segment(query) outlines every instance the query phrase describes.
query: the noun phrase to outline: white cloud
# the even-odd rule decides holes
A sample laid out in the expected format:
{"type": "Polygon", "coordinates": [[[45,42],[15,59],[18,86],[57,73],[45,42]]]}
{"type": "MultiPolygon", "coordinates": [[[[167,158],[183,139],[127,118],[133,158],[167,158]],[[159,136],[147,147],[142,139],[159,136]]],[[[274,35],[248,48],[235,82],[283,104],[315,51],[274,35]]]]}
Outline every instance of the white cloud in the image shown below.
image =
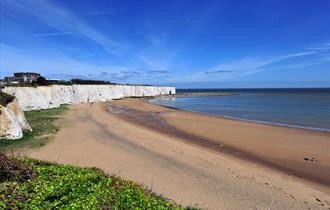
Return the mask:
{"type": "Polygon", "coordinates": [[[105,65],[97,65],[82,61],[73,59],[63,54],[55,52],[50,52],[46,55],[37,55],[21,50],[17,50],[14,48],[4,44],[0,44],[0,66],[2,77],[15,72],[20,71],[33,71],[40,72],[46,75],[48,74],[57,75],[68,75],[75,74],[86,75],[90,73],[109,72],[114,72],[123,70],[127,70],[125,66],[120,66],[114,65],[110,63],[105,65]]]}
{"type": "MultiPolygon", "coordinates": [[[[72,58],[64,54],[53,51],[48,51],[47,54],[34,54],[30,52],[22,50],[0,43],[0,78],[13,74],[15,72],[24,71],[39,72],[49,78],[57,79],[85,78],[107,80],[120,83],[147,83],[154,84],[166,81],[169,79],[169,75],[163,76],[167,71],[165,70],[154,69],[136,68],[138,64],[134,65],[128,62],[124,65],[117,65],[110,62],[101,65],[97,65],[90,62],[72,58]]],[[[146,64],[140,63],[141,67],[146,64]]],[[[149,66],[159,66],[155,64],[149,66]]],[[[146,61],[150,60],[145,57],[146,61]]]]}
{"type": "Polygon", "coordinates": [[[166,43],[168,39],[168,33],[162,32],[164,33],[160,33],[156,35],[151,35],[147,36],[148,41],[153,45],[156,46],[163,45],[161,44],[166,44],[166,43]]]}
{"type": "Polygon", "coordinates": [[[73,13],[57,4],[52,3],[47,0],[29,0],[19,1],[12,0],[4,2],[4,6],[11,8],[13,11],[18,10],[17,13],[24,12],[34,16],[35,17],[45,24],[59,31],[67,31],[79,33],[99,44],[105,50],[110,53],[115,54],[120,54],[121,49],[119,43],[111,39],[104,34],[96,30],[75,15],[73,13]]]}
{"type": "Polygon", "coordinates": [[[328,42],[320,44],[314,44],[304,48],[310,50],[315,50],[319,52],[322,51],[320,52],[325,52],[330,50],[330,43],[328,42]]]}
{"type": "Polygon", "coordinates": [[[280,66],[275,67],[278,69],[296,69],[303,68],[311,66],[314,66],[327,63],[330,63],[330,57],[328,56],[325,57],[316,59],[314,59],[302,62],[296,64],[292,64],[280,66]]]}
{"type": "MultiPolygon", "coordinates": [[[[3,75],[4,69],[9,70],[9,72],[25,70],[38,71],[44,73],[64,75],[66,72],[69,76],[74,72],[85,75],[103,71],[117,74],[118,78],[127,78],[134,82],[148,82],[152,83],[157,82],[156,75],[147,74],[143,77],[138,78],[134,77],[129,78],[122,75],[121,71],[133,71],[141,68],[146,73],[153,70],[168,70],[178,63],[172,61],[176,53],[166,48],[168,33],[151,33],[153,36],[148,37],[149,44],[138,50],[133,49],[129,50],[130,44],[117,42],[110,37],[101,29],[97,30],[93,26],[88,24],[75,13],[60,5],[59,1],[39,0],[26,0],[22,1],[16,0],[4,1],[4,9],[11,14],[18,14],[31,15],[36,24],[42,24],[48,27],[38,27],[38,29],[45,28],[51,28],[46,31],[41,31],[33,35],[37,39],[32,49],[23,46],[22,53],[16,53],[8,47],[1,49],[4,52],[0,62],[0,68],[3,75]],[[47,42],[47,37],[56,36],[68,36],[83,35],[101,46],[108,52],[117,56],[105,55],[101,52],[103,58],[98,60],[103,63],[97,66],[93,60],[97,60],[98,52],[87,52],[81,49],[70,49],[70,46],[59,48],[54,48],[53,45],[42,45],[47,42]]],[[[168,80],[171,78],[167,77],[165,78],[157,78],[160,80],[168,80]]],[[[26,30],[23,26],[22,31],[26,30]]],[[[19,18],[14,21],[20,21],[19,18]]]]}
{"type": "Polygon", "coordinates": [[[65,31],[63,32],[56,32],[46,33],[42,33],[34,34],[33,36],[39,37],[52,36],[56,36],[69,35],[74,33],[69,31],[65,31]]]}
{"type": "Polygon", "coordinates": [[[314,50],[313,51],[301,52],[277,56],[272,58],[268,58],[248,57],[230,62],[220,63],[214,66],[209,68],[202,71],[198,71],[185,77],[180,78],[178,82],[201,82],[224,81],[228,81],[239,78],[258,73],[266,70],[270,68],[269,66],[275,64],[294,58],[305,56],[316,56],[319,58],[307,59],[303,63],[295,64],[291,64],[283,65],[276,68],[285,68],[289,69],[294,68],[302,68],[304,67],[322,64],[330,62],[328,57],[324,57],[322,53],[324,51],[314,50]]]}

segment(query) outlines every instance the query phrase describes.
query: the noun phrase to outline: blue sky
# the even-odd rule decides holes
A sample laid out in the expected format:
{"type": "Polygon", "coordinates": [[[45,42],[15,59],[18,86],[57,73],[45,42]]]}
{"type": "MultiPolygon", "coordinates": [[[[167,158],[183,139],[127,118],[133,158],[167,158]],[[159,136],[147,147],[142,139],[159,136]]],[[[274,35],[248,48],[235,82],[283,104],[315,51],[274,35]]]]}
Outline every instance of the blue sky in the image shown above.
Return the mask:
{"type": "Polygon", "coordinates": [[[49,78],[58,79],[83,78],[102,79],[122,83],[133,83],[163,85],[174,85],[180,88],[217,88],[266,87],[330,87],[330,39],[330,1],[326,0],[254,1],[236,0],[218,1],[180,0],[118,1],[104,0],[0,0],[1,29],[0,44],[0,77],[19,71],[34,71],[42,73],[49,78]]]}

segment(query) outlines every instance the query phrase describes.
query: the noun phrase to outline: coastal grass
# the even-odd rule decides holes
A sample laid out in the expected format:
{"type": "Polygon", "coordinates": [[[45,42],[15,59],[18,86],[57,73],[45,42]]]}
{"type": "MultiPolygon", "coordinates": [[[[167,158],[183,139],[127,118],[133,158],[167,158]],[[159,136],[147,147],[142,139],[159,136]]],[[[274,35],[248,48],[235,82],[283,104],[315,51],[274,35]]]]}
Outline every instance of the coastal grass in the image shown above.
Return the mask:
{"type": "Polygon", "coordinates": [[[68,165],[61,165],[48,162],[25,158],[18,158],[8,157],[0,153],[0,170],[2,179],[0,179],[0,209],[196,209],[190,207],[184,208],[164,198],[153,193],[146,188],[115,176],[110,176],[98,169],[94,168],[85,168],[68,165]]]}
{"type": "Polygon", "coordinates": [[[35,147],[42,146],[48,143],[49,137],[55,133],[59,130],[59,125],[57,124],[57,120],[60,119],[62,114],[68,109],[68,105],[62,105],[58,108],[40,110],[28,111],[24,113],[27,120],[33,130],[32,132],[27,132],[29,131],[24,132],[23,138],[15,140],[0,140],[0,151],[4,152],[7,151],[24,148],[29,147],[35,147]]]}
{"type": "Polygon", "coordinates": [[[13,98],[15,97],[11,95],[3,92],[0,92],[0,105],[6,107],[8,103],[12,102],[15,98],[13,98]]]}

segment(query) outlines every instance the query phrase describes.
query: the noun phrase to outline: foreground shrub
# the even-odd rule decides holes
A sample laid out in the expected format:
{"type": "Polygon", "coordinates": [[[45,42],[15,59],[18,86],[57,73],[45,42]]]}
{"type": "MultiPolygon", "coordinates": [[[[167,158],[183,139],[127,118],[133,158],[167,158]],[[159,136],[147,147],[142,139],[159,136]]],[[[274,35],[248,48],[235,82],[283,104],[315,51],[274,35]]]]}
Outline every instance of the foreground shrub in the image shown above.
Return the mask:
{"type": "Polygon", "coordinates": [[[29,165],[25,164],[21,161],[13,158],[10,159],[7,157],[2,153],[0,153],[0,182],[4,182],[13,181],[22,182],[28,180],[34,179],[36,176],[34,170],[29,165]]]}
{"type": "Polygon", "coordinates": [[[149,192],[142,187],[137,185],[132,182],[123,180],[119,178],[108,176],[98,169],[90,168],[82,168],[68,165],[66,166],[45,162],[27,159],[19,160],[21,167],[31,167],[35,172],[36,177],[32,179],[26,179],[22,182],[14,181],[10,179],[2,179],[0,183],[0,209],[86,209],[181,209],[176,205],[161,197],[155,195],[149,192]]]}

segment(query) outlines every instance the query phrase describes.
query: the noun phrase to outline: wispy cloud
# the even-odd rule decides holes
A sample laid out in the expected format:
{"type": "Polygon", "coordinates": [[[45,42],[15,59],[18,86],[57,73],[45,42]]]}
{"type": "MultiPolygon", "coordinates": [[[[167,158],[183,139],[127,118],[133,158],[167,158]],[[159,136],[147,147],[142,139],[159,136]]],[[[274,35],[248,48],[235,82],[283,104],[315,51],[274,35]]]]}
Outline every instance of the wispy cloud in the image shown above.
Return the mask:
{"type": "Polygon", "coordinates": [[[147,71],[147,73],[152,74],[169,74],[170,72],[171,71],[163,70],[149,70],[151,71],[147,71]]]}
{"type": "MultiPolygon", "coordinates": [[[[93,64],[86,61],[76,60],[65,55],[57,52],[48,52],[43,55],[36,55],[30,52],[22,50],[17,50],[11,46],[5,45],[0,43],[0,53],[1,57],[0,62],[1,75],[3,72],[2,70],[7,70],[11,72],[4,72],[4,73],[8,74],[12,73],[16,71],[34,71],[39,72],[45,75],[51,75],[52,78],[69,79],[72,75],[75,70],[79,70],[79,76],[86,76],[93,73],[99,74],[101,72],[118,72],[129,69],[128,67],[115,65],[111,63],[100,65],[93,64]],[[19,61],[17,62],[11,62],[13,61],[19,61]]],[[[106,79],[105,77],[102,78],[106,79]]]]}
{"type": "Polygon", "coordinates": [[[73,13],[58,4],[56,4],[47,0],[28,0],[22,1],[12,0],[10,1],[5,1],[3,6],[9,7],[13,10],[20,10],[16,13],[24,12],[29,14],[33,16],[48,26],[57,30],[66,32],[67,31],[78,33],[87,37],[101,46],[105,50],[110,53],[115,54],[120,54],[121,49],[120,44],[101,32],[95,29],[91,26],[78,17],[73,13]]]}
{"type": "Polygon", "coordinates": [[[276,56],[271,58],[253,57],[248,57],[233,61],[229,62],[220,63],[203,71],[198,71],[179,80],[182,82],[210,81],[222,81],[236,79],[264,71],[268,69],[291,68],[302,68],[310,66],[318,65],[330,62],[329,57],[324,55],[324,51],[315,49],[315,50],[294,53],[276,56]],[[296,63],[288,62],[292,59],[301,57],[305,57],[303,62],[296,63]],[[285,61],[290,63],[287,64],[280,64],[285,61]]]}
{"type": "MultiPolygon", "coordinates": [[[[100,64],[95,64],[91,63],[87,60],[75,59],[70,57],[65,54],[59,52],[49,51],[46,53],[41,55],[32,53],[26,50],[21,50],[5,44],[0,43],[0,53],[1,57],[0,62],[0,78],[11,74],[17,71],[34,71],[39,72],[49,78],[58,79],[85,78],[105,80],[121,83],[123,82],[128,83],[147,83],[154,84],[164,82],[168,79],[170,79],[170,72],[164,69],[156,70],[150,70],[127,63],[127,65],[117,65],[111,62],[100,64]],[[166,78],[161,76],[167,75],[166,78]],[[13,61],[20,61],[18,62],[11,62],[13,61]]],[[[140,66],[143,66],[143,62],[140,66]]]]}
{"type": "Polygon", "coordinates": [[[302,52],[290,54],[283,55],[268,59],[256,58],[249,58],[241,60],[240,61],[227,64],[221,64],[217,67],[225,66],[229,69],[233,69],[232,70],[238,69],[239,70],[237,75],[235,76],[243,76],[253,74],[262,71],[264,71],[266,66],[273,64],[293,58],[294,58],[311,55],[315,55],[318,51],[310,51],[306,52],[302,52]]]}
{"type": "Polygon", "coordinates": [[[207,71],[204,73],[208,74],[212,74],[225,73],[229,73],[234,71],[232,70],[215,70],[213,71],[207,71]]]}
{"type": "Polygon", "coordinates": [[[290,54],[285,55],[276,57],[272,59],[269,60],[269,62],[274,63],[272,62],[277,62],[283,60],[291,58],[304,56],[308,55],[312,55],[318,53],[315,51],[311,51],[307,52],[302,52],[290,54]]]}
{"type": "Polygon", "coordinates": [[[135,71],[131,71],[125,70],[127,71],[119,71],[121,72],[107,74],[109,79],[110,80],[120,82],[125,82],[130,79],[132,79],[132,78],[136,80],[140,78],[139,77],[143,75],[143,73],[135,71]]]}
{"type": "Polygon", "coordinates": [[[305,49],[310,50],[325,51],[329,51],[330,49],[330,43],[328,42],[320,44],[316,44],[305,47],[305,49]]]}
{"type": "Polygon", "coordinates": [[[330,63],[330,58],[329,56],[325,56],[325,57],[314,59],[297,63],[298,64],[292,64],[282,65],[275,67],[278,69],[296,69],[303,68],[307,67],[314,66],[327,63],[330,63]]]}
{"type": "Polygon", "coordinates": [[[166,55],[161,55],[157,56],[153,55],[150,55],[147,53],[143,54],[141,54],[137,56],[137,60],[140,62],[141,70],[142,70],[149,73],[166,73],[175,66],[177,66],[173,64],[177,64],[178,63],[174,63],[172,57],[170,57],[166,55]]]}
{"type": "Polygon", "coordinates": [[[164,33],[160,33],[155,35],[155,34],[147,36],[148,41],[152,43],[151,44],[158,46],[157,45],[165,44],[167,42],[168,38],[168,33],[162,32],[164,33]]]}
{"type": "Polygon", "coordinates": [[[93,16],[104,15],[115,15],[116,13],[114,11],[110,10],[105,10],[101,11],[95,11],[85,12],[84,14],[93,16]]]}
{"type": "Polygon", "coordinates": [[[68,35],[72,34],[74,33],[69,31],[66,31],[62,32],[58,32],[42,33],[35,34],[32,36],[41,37],[53,36],[57,36],[68,35]]]}

